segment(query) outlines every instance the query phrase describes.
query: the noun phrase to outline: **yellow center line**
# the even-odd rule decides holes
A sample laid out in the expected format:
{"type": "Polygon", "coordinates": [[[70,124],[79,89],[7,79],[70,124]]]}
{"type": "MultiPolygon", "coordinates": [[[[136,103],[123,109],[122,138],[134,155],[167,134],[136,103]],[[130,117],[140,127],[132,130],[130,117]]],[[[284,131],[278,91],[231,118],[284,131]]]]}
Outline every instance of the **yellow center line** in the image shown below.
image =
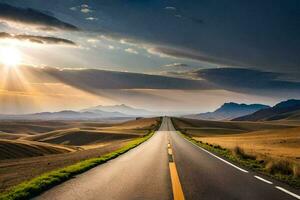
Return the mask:
{"type": "Polygon", "coordinates": [[[179,178],[178,173],[176,167],[176,165],[173,158],[172,150],[170,146],[170,144],[168,144],[168,153],[172,158],[173,159],[169,159],[169,165],[171,180],[172,185],[173,195],[174,200],[183,200],[185,199],[182,188],[179,178]]]}
{"type": "Polygon", "coordinates": [[[183,192],[179,178],[176,167],[175,163],[173,162],[171,163],[170,161],[169,165],[171,178],[173,193],[174,200],[183,200],[185,199],[184,196],[183,192]]]}

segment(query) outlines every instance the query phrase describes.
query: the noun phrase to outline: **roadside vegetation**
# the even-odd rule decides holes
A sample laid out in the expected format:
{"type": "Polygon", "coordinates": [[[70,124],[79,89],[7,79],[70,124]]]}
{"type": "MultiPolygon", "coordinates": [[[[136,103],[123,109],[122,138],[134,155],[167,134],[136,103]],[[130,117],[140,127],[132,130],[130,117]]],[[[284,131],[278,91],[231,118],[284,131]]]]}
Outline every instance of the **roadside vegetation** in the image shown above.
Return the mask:
{"type": "Polygon", "coordinates": [[[132,149],[149,139],[159,127],[160,123],[159,122],[155,129],[156,130],[149,131],[149,133],[144,136],[134,140],[130,142],[125,146],[115,151],[102,156],[101,157],[88,159],[66,167],[49,172],[41,175],[31,180],[22,183],[14,187],[7,192],[0,195],[0,200],[18,200],[29,199],[36,196],[40,194],[44,191],[67,180],[71,179],[71,178],[92,168],[104,163],[121,155],[132,149]]]}
{"type": "Polygon", "coordinates": [[[286,183],[293,187],[300,189],[300,166],[296,163],[290,160],[281,159],[277,159],[272,157],[264,156],[260,156],[253,154],[248,153],[242,148],[238,146],[232,149],[223,148],[222,146],[205,142],[198,140],[200,138],[195,139],[184,130],[177,127],[175,123],[173,123],[176,129],[181,132],[179,133],[185,138],[191,142],[203,148],[237,164],[244,167],[271,177],[275,179],[286,183]]]}
{"type": "Polygon", "coordinates": [[[205,149],[232,161],[237,164],[245,167],[254,171],[259,172],[286,183],[298,189],[300,188],[300,167],[295,163],[291,161],[287,160],[276,160],[270,157],[262,159],[253,155],[248,154],[241,148],[237,146],[234,150],[230,150],[222,147],[219,145],[215,145],[196,140],[183,133],[181,133],[185,138],[197,145],[205,149]]]}

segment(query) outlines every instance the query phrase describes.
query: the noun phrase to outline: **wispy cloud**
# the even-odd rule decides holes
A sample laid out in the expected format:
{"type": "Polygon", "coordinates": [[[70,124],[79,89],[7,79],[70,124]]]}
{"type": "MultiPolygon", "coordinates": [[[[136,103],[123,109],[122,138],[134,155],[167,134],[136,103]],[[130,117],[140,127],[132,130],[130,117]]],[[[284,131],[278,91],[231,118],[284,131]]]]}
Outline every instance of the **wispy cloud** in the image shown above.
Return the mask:
{"type": "Polygon", "coordinates": [[[189,65],[182,63],[170,63],[172,64],[168,64],[164,65],[164,67],[179,68],[188,68],[189,66],[189,65]]]}
{"type": "Polygon", "coordinates": [[[19,34],[15,35],[16,34],[11,34],[4,32],[0,32],[0,39],[12,39],[30,41],[28,42],[43,44],[58,44],[67,45],[76,46],[76,43],[70,40],[65,39],[56,37],[48,36],[27,35],[23,34],[19,34]]]}
{"type": "Polygon", "coordinates": [[[108,49],[112,50],[116,48],[112,45],[108,45],[108,49]]]}
{"type": "Polygon", "coordinates": [[[21,8],[2,3],[0,3],[0,21],[4,21],[8,23],[12,22],[15,23],[21,23],[38,27],[39,29],[46,30],[61,30],[76,31],[80,30],[77,27],[69,23],[60,20],[54,17],[37,10],[29,8],[21,8]]]}
{"type": "Polygon", "coordinates": [[[244,66],[244,64],[236,61],[222,58],[216,57],[211,56],[200,52],[186,49],[178,48],[174,48],[166,46],[162,46],[158,47],[152,47],[148,49],[148,52],[152,54],[157,55],[161,57],[167,57],[180,58],[184,58],[201,61],[204,62],[219,64],[224,65],[235,65],[244,66]]]}
{"type": "Polygon", "coordinates": [[[86,14],[87,13],[93,12],[88,8],[81,8],[80,12],[81,10],[81,12],[86,14]]]}
{"type": "Polygon", "coordinates": [[[125,52],[133,54],[139,54],[138,51],[137,51],[132,48],[129,48],[125,49],[125,52]]]}
{"type": "Polygon", "coordinates": [[[93,11],[89,5],[87,4],[82,4],[82,5],[70,7],[69,9],[73,11],[80,11],[82,13],[87,14],[93,12],[93,11]]]}
{"type": "Polygon", "coordinates": [[[177,8],[172,6],[169,6],[165,7],[165,10],[171,10],[175,11],[176,9],[177,8]]]}
{"type": "Polygon", "coordinates": [[[95,17],[94,17],[87,17],[86,20],[93,21],[95,21],[99,19],[95,17]]]}

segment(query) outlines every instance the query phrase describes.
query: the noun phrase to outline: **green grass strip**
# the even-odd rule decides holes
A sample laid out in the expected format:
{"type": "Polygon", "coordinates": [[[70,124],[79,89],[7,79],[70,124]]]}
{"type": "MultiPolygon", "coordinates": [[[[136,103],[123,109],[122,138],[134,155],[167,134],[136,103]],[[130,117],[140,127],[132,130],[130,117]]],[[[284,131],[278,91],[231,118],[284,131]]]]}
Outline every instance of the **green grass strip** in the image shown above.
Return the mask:
{"type": "Polygon", "coordinates": [[[106,162],[117,157],[122,154],[123,154],[144,142],[150,138],[154,133],[153,131],[141,138],[136,139],[130,142],[126,146],[115,151],[102,156],[97,158],[94,158],[82,161],[70,166],[46,173],[31,180],[22,183],[14,187],[6,193],[0,195],[0,200],[19,200],[28,199],[36,196],[40,194],[48,189],[65,181],[68,180],[74,176],[84,172],[90,169],[106,162]]]}
{"type": "Polygon", "coordinates": [[[179,134],[194,144],[216,154],[217,155],[219,155],[224,158],[231,161],[236,164],[247,168],[260,173],[266,175],[275,179],[283,182],[295,188],[299,189],[300,187],[300,181],[299,177],[296,177],[292,175],[278,174],[271,174],[266,171],[264,163],[258,160],[253,159],[249,158],[249,159],[234,155],[232,151],[228,149],[222,147],[218,145],[214,145],[206,143],[204,143],[201,141],[196,140],[189,136],[179,131],[178,132],[179,134]]]}

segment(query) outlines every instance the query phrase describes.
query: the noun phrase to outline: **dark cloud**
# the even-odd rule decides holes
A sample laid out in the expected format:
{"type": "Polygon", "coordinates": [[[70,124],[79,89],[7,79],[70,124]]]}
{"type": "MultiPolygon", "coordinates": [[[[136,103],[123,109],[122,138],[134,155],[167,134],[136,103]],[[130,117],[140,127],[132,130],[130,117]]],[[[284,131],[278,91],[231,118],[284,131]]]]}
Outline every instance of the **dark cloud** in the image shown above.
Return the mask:
{"type": "Polygon", "coordinates": [[[153,75],[137,73],[122,72],[114,71],[109,71],[93,69],[64,69],[64,70],[48,67],[44,68],[40,68],[24,67],[23,72],[27,77],[33,74],[38,77],[43,78],[42,80],[50,81],[49,78],[50,76],[52,81],[57,80],[77,88],[92,92],[102,89],[171,89],[186,90],[205,89],[209,89],[211,88],[210,84],[206,83],[205,81],[193,80],[171,77],[157,75],[153,75]]]}
{"type": "Polygon", "coordinates": [[[287,74],[262,71],[258,70],[237,68],[216,68],[212,69],[207,69],[199,70],[194,73],[196,76],[214,84],[216,87],[220,87],[227,90],[236,91],[247,93],[247,92],[270,91],[276,93],[282,91],[289,91],[300,92],[300,82],[287,81],[281,78],[287,74]]]}
{"type": "Polygon", "coordinates": [[[21,34],[15,35],[4,32],[0,32],[0,39],[13,39],[30,41],[30,42],[42,44],[59,44],[76,46],[76,43],[70,40],[65,39],[61,38],[54,37],[48,36],[43,36],[29,35],[21,34]]]}
{"type": "Polygon", "coordinates": [[[99,12],[99,17],[107,19],[101,22],[102,27],[112,32],[125,36],[130,37],[153,44],[153,46],[164,46],[160,50],[175,56],[204,61],[208,60],[216,63],[230,66],[255,67],[262,70],[279,71],[299,71],[300,59],[299,55],[300,49],[300,1],[296,0],[282,1],[283,0],[223,1],[214,1],[210,0],[194,1],[185,1],[175,0],[171,2],[173,3],[160,1],[132,1],[128,2],[128,6],[122,6],[117,3],[108,3],[104,6],[100,4],[95,6],[99,12]],[[177,11],[161,9],[170,6],[175,7],[177,11]],[[200,24],[195,27],[195,23],[200,24]]]}
{"type": "Polygon", "coordinates": [[[230,60],[219,57],[215,57],[201,53],[199,52],[186,49],[180,49],[165,47],[154,47],[156,48],[151,48],[148,50],[150,53],[157,54],[163,56],[170,56],[178,58],[186,58],[196,60],[200,60],[200,61],[212,63],[226,65],[245,65],[242,63],[240,63],[234,60],[230,60]]]}
{"type": "Polygon", "coordinates": [[[92,16],[84,15],[80,12],[74,12],[68,8],[79,10],[80,2],[68,1],[62,1],[10,0],[1,0],[17,6],[32,7],[41,10],[47,10],[71,20],[81,27],[86,30],[118,35],[122,38],[129,38],[149,44],[155,47],[174,50],[163,51],[177,57],[215,62],[219,64],[231,66],[253,67],[271,71],[299,71],[300,59],[299,55],[300,49],[300,0],[283,1],[279,0],[266,0],[238,1],[234,0],[224,1],[209,0],[195,1],[185,1],[175,0],[171,2],[161,1],[126,1],[126,5],[121,0],[111,1],[88,1],[89,7],[93,8],[92,16]],[[87,22],[86,17],[99,18],[95,20],[87,22]],[[165,10],[166,7],[173,7],[177,10],[165,10]]]}
{"type": "Polygon", "coordinates": [[[40,29],[47,30],[54,30],[58,29],[71,31],[75,31],[79,30],[77,27],[71,24],[62,21],[58,19],[53,16],[48,15],[43,12],[34,9],[28,8],[21,8],[12,6],[4,3],[0,3],[0,20],[17,22],[18,23],[23,23],[25,24],[38,26],[40,29]]]}
{"type": "Polygon", "coordinates": [[[170,77],[170,74],[166,75],[152,75],[146,74],[115,71],[109,71],[93,69],[60,69],[49,67],[42,68],[32,67],[22,67],[22,74],[29,79],[34,80],[35,83],[41,80],[44,82],[61,82],[79,89],[96,94],[101,94],[101,90],[112,89],[122,90],[123,89],[158,89],[181,90],[224,90],[246,94],[248,94],[272,97],[278,97],[278,95],[286,95],[286,97],[299,96],[300,92],[300,82],[287,81],[282,78],[285,74],[261,71],[257,70],[237,68],[225,68],[205,69],[192,72],[183,72],[173,75],[178,77],[170,77]],[[185,75],[191,79],[183,78],[185,75]],[[38,77],[38,79],[33,79],[30,77],[38,77]]]}
{"type": "Polygon", "coordinates": [[[190,79],[178,78],[161,75],[154,75],[115,71],[110,71],[94,69],[61,69],[50,67],[41,68],[31,67],[23,67],[23,73],[34,74],[38,77],[47,80],[51,77],[51,78],[76,87],[92,90],[103,89],[176,89],[193,90],[222,89],[232,91],[246,92],[250,91],[283,90],[288,91],[292,90],[300,92],[300,82],[288,81],[280,78],[286,74],[249,69],[237,68],[221,68],[203,69],[192,72],[181,72],[182,75],[187,74],[187,78],[193,76],[194,79],[190,79]]]}

